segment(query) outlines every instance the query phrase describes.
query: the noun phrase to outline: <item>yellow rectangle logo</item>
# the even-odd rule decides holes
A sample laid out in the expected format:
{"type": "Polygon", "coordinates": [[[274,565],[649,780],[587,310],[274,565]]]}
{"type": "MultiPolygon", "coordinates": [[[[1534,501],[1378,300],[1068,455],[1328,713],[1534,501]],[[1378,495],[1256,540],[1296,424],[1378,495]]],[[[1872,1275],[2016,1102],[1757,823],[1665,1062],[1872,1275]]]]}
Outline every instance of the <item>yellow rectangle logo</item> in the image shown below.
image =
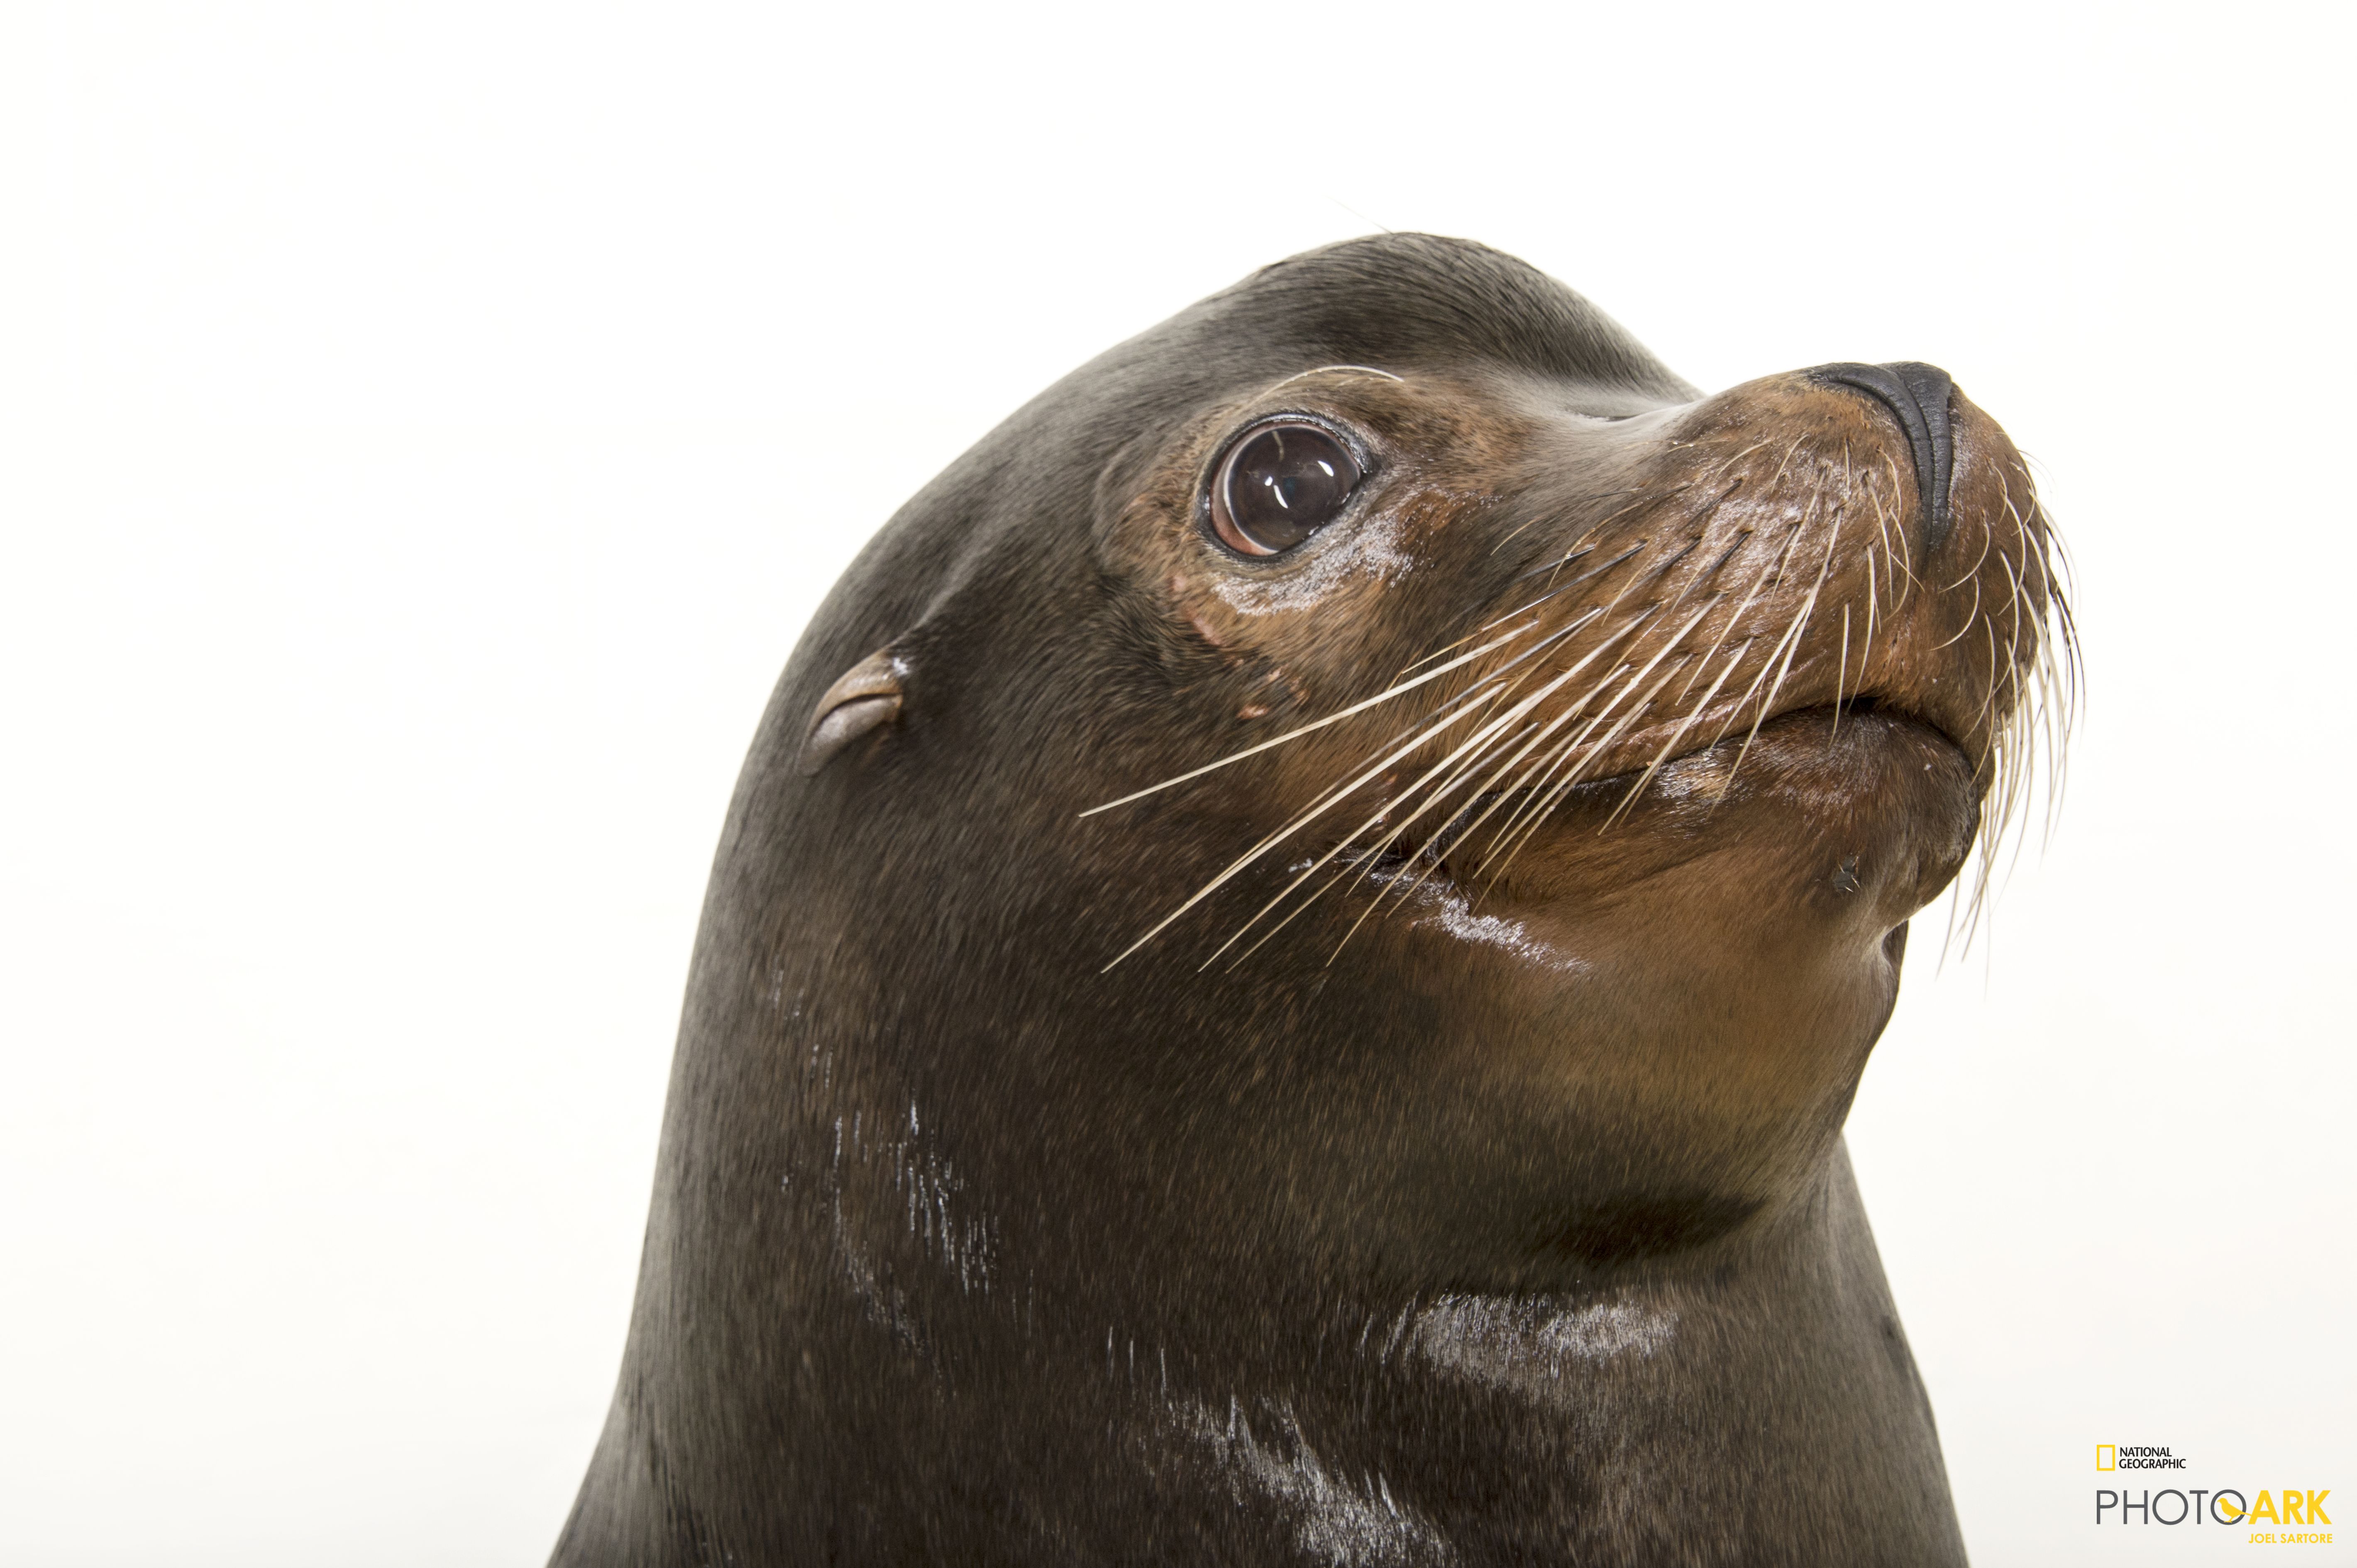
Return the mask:
{"type": "Polygon", "coordinates": [[[2116,1445],[2107,1444],[2098,1444],[2096,1448],[2096,1468],[2100,1471],[2115,1471],[2116,1445]]]}

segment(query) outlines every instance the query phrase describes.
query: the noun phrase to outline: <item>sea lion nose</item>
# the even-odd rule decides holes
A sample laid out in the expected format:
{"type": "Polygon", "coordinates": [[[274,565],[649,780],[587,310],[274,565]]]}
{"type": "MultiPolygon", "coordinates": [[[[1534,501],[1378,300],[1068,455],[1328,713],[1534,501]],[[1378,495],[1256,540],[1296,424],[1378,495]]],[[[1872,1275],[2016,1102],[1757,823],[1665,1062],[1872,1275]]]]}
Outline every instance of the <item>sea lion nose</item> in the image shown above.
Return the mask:
{"type": "Polygon", "coordinates": [[[1937,550],[1952,528],[1949,494],[1953,463],[1953,426],[1950,410],[1953,383],[1946,372],[1927,363],[1904,361],[1883,364],[1835,363],[1817,367],[1803,373],[1819,382],[1850,387],[1871,396],[1889,409],[1908,436],[1917,478],[1926,558],[1937,550]]]}

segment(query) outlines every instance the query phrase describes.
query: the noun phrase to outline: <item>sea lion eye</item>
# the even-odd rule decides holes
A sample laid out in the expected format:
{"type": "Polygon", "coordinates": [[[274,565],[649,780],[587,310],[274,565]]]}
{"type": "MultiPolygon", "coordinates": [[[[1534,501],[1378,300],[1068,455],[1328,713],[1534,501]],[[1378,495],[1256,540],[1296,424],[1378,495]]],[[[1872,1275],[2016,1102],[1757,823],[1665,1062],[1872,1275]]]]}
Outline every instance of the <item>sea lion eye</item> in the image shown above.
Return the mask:
{"type": "Polygon", "coordinates": [[[1222,542],[1240,553],[1258,557],[1273,556],[1296,547],[1340,513],[1363,473],[1359,462],[1340,441],[1320,427],[1301,422],[1265,425],[1236,445],[1222,463],[1213,485],[1210,509],[1213,529],[1222,542]]]}

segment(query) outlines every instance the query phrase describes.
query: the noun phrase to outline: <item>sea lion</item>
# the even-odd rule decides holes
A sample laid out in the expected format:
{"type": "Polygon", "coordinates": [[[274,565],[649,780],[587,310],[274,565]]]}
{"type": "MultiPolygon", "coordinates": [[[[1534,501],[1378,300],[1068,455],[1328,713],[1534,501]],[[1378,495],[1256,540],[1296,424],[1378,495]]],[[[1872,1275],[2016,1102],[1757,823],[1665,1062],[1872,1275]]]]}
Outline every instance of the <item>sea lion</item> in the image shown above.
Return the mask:
{"type": "Polygon", "coordinates": [[[1958,875],[1991,807],[2010,806],[2072,667],[2049,526],[2006,435],[1930,366],[1825,365],[1702,396],[1579,295],[1475,243],[1402,233],[1329,246],[1267,268],[1076,371],[963,456],[890,520],[832,592],[775,691],[726,820],[687,990],[634,1317],[612,1410],[554,1563],[1939,1563],[1964,1560],[1929,1402],[1896,1317],[1840,1138],[1859,1072],[1893,1005],[1909,918],[1958,875]]]}

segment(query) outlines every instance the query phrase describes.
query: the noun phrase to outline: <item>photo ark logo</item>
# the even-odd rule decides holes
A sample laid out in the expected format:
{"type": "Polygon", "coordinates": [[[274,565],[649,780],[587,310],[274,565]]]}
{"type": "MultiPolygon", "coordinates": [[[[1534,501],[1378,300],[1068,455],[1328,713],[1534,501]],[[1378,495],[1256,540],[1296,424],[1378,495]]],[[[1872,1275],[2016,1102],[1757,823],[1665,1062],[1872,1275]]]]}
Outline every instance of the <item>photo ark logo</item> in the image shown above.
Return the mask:
{"type": "MultiPolygon", "coordinates": [[[[2252,1489],[2237,1487],[2147,1486],[2131,1489],[2124,1480],[2116,1487],[2098,1487],[2095,1496],[2095,1523],[2177,1526],[2186,1524],[2246,1528],[2246,1541],[2255,1544],[2331,1544],[2331,1520],[2325,1506],[2331,1489],[2284,1487],[2252,1489]]],[[[2186,1470],[2189,1463],[2169,1445],[2096,1444],[2096,1470],[2103,1472],[2186,1470]]]]}

